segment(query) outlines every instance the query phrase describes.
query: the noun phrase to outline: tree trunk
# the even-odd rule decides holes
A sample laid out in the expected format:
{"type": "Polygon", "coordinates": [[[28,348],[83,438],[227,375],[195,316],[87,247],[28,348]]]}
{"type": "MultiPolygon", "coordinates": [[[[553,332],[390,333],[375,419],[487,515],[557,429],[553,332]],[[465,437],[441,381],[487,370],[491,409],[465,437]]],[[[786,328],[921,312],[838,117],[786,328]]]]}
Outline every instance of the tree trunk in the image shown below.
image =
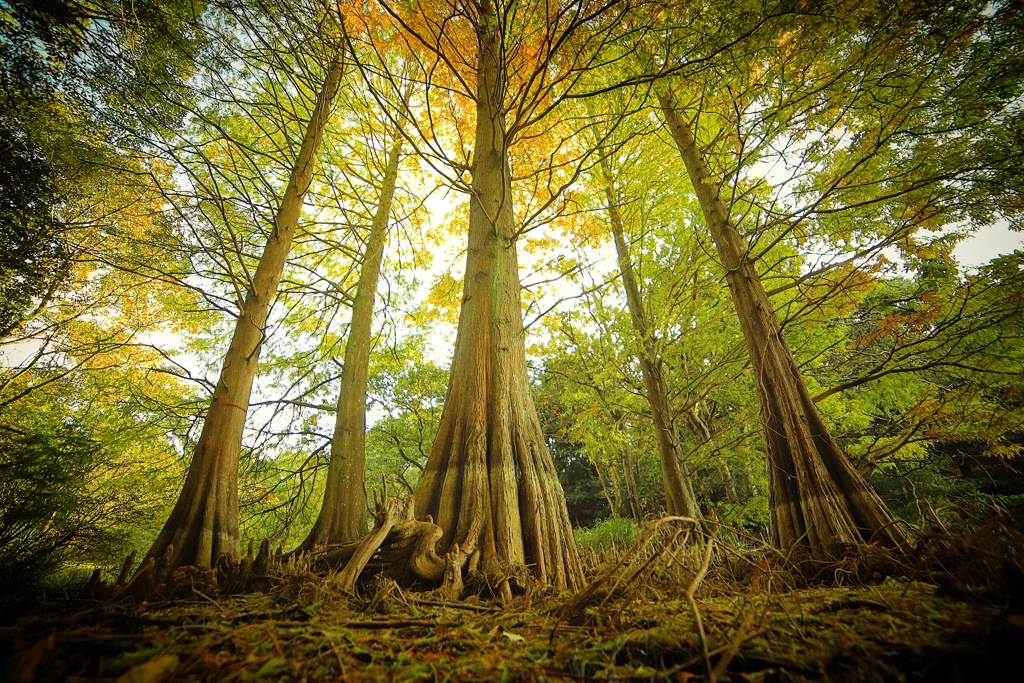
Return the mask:
{"type": "Polygon", "coordinates": [[[620,488],[616,471],[613,463],[607,463],[607,477],[601,470],[600,458],[595,458],[594,463],[603,494],[608,504],[612,516],[616,517],[620,516],[621,500],[620,488]]]}
{"type": "Polygon", "coordinates": [[[339,86],[343,70],[343,57],[339,53],[331,63],[310,119],[272,230],[243,303],[183,489],[167,521],[146,557],[162,557],[162,563],[171,567],[186,566],[210,567],[222,554],[236,560],[240,557],[238,501],[238,464],[244,424],[266,325],[291,245],[306,193],[311,183],[325,123],[339,86]]]}
{"type": "Polygon", "coordinates": [[[624,234],[624,227],[610,169],[605,156],[600,161],[611,229],[616,249],[619,268],[634,332],[638,341],[638,354],[648,402],[656,434],[668,515],[698,518],[700,513],[689,472],[681,459],[667,387],[663,371],[663,363],[641,299],[639,287],[632,265],[624,234]]]}
{"type": "Polygon", "coordinates": [[[430,513],[445,532],[444,547],[454,542],[477,553],[473,560],[485,574],[506,574],[510,568],[528,566],[538,581],[575,590],[581,585],[582,575],[563,492],[541,430],[538,414],[530,392],[526,361],[504,106],[506,91],[501,26],[490,0],[480,0],[477,30],[477,114],[472,171],[472,192],[464,292],[448,390],[437,437],[417,487],[416,513],[420,517],[430,513]]]}
{"type": "MultiPolygon", "coordinates": [[[[692,410],[686,413],[687,423],[692,434],[698,438],[702,446],[712,444],[717,430],[714,421],[714,410],[708,408],[706,400],[700,400],[694,404],[692,410]]],[[[711,460],[717,463],[717,467],[722,477],[726,495],[726,502],[734,504],[739,502],[739,497],[732,473],[719,446],[712,446],[711,460]]]]}
{"type": "Polygon", "coordinates": [[[367,506],[365,484],[365,410],[373,315],[391,207],[395,191],[402,144],[400,131],[389,153],[378,202],[364,252],[345,350],[327,480],[321,510],[309,534],[299,548],[309,550],[319,545],[347,543],[359,539],[367,533],[367,506]]]}
{"type": "Polygon", "coordinates": [[[637,482],[637,474],[636,457],[630,445],[626,443],[622,459],[627,500],[631,518],[639,522],[643,519],[643,510],[638,491],[637,482]]]}
{"type": "Polygon", "coordinates": [[[719,470],[723,480],[726,496],[726,502],[733,504],[739,503],[739,495],[736,486],[734,477],[726,461],[719,451],[717,461],[719,464],[719,470]]]}
{"type": "Polygon", "coordinates": [[[755,372],[761,405],[761,417],[769,463],[772,540],[782,550],[799,544],[817,555],[828,556],[845,545],[875,542],[898,548],[909,540],[901,526],[841,450],[822,421],[788,345],[750,256],[720,197],[718,183],[714,182],[698,149],[691,128],[675,109],[672,93],[661,94],[660,103],[668,128],[685,164],[721,260],[755,372]]]}

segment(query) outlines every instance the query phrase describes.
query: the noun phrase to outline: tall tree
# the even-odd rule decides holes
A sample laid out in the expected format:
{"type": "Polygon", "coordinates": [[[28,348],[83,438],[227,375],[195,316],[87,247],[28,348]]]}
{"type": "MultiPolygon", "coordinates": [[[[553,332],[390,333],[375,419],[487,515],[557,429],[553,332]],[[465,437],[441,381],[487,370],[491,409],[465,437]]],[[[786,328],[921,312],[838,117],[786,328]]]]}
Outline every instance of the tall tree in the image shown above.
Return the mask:
{"type": "MultiPolygon", "coordinates": [[[[596,4],[548,15],[543,6],[478,0],[459,10],[470,19],[476,52],[472,95],[476,116],[472,153],[468,241],[465,281],[448,391],[436,441],[416,489],[416,513],[430,514],[445,531],[447,543],[477,550],[470,560],[486,574],[504,573],[507,567],[530,567],[537,580],[561,587],[576,589],[583,579],[563,495],[531,394],[526,359],[516,243],[520,233],[514,213],[510,147],[519,134],[545,116],[554,86],[570,79],[573,70],[588,59],[585,41],[573,46],[584,56],[563,70],[557,60],[572,36],[599,24],[605,8],[596,4]],[[538,49],[520,50],[526,42],[538,49]]],[[[449,52],[446,58],[455,61],[465,59],[449,52]]]]}
{"type": "Polygon", "coordinates": [[[846,293],[848,283],[860,281],[885,246],[899,245],[910,253],[919,248],[921,230],[938,230],[960,221],[1019,216],[1019,209],[1003,171],[1018,162],[1014,153],[994,153],[996,140],[1003,139],[1023,83],[1005,75],[1019,65],[1018,16],[1005,8],[967,2],[953,12],[946,7],[907,12],[874,7],[825,8],[813,21],[777,22],[777,31],[748,40],[745,51],[727,51],[722,70],[686,82],[691,97],[680,107],[668,89],[659,98],[669,132],[685,164],[718,253],[743,330],[759,389],[772,488],[773,537],[782,547],[799,544],[822,554],[844,544],[876,541],[893,547],[904,544],[907,536],[843,454],[818,413],[761,278],[781,271],[797,288],[838,275],[840,286],[818,287],[804,310],[846,293]],[[820,240],[841,254],[831,265],[792,277],[808,239],[820,240]],[[790,174],[786,181],[773,183],[752,167],[754,162],[779,162],[790,174]]]}
{"type": "Polygon", "coordinates": [[[770,301],[752,261],[749,251],[719,195],[719,182],[712,177],[698,149],[690,126],[676,109],[672,94],[666,92],[659,98],[668,128],[683,160],[719,254],[750,356],[761,401],[761,417],[768,453],[771,490],[772,537],[776,545],[785,548],[802,543],[815,552],[829,553],[841,546],[874,541],[898,548],[907,542],[907,536],[881,500],[841,451],[822,419],[782,332],[770,301]]]}
{"type": "Polygon", "coordinates": [[[638,343],[638,354],[645,387],[645,397],[649,405],[655,429],[668,514],[695,517],[701,516],[689,472],[682,458],[667,384],[664,375],[664,363],[657,351],[657,340],[649,323],[637,278],[634,272],[613,175],[607,156],[602,156],[599,164],[602,183],[606,199],[607,212],[618,261],[620,277],[624,290],[632,324],[638,343]]]}
{"type": "Polygon", "coordinates": [[[366,499],[365,482],[366,460],[365,448],[366,426],[365,414],[373,316],[377,289],[387,236],[389,218],[396,187],[403,140],[400,131],[396,131],[395,139],[389,151],[377,206],[363,253],[346,346],[326,486],[321,510],[310,532],[301,547],[309,550],[318,545],[343,543],[356,540],[366,533],[366,499]]]}
{"type": "Polygon", "coordinates": [[[328,68],[297,155],[270,234],[237,319],[234,330],[181,494],[160,534],[146,556],[163,557],[168,566],[211,566],[222,554],[236,559],[240,553],[237,481],[239,457],[246,414],[266,326],[302,209],[304,199],[312,180],[324,129],[344,71],[344,52],[338,48],[328,68]]]}

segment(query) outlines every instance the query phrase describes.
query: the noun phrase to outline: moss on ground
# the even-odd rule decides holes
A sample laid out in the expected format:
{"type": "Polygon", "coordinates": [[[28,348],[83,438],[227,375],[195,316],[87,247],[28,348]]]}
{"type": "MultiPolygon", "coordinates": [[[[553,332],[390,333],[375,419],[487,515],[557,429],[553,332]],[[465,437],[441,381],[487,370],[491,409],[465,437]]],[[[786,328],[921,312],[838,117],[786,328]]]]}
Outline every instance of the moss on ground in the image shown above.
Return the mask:
{"type": "MultiPolygon", "coordinates": [[[[64,600],[19,607],[21,614],[9,612],[0,633],[8,661],[4,671],[11,680],[134,681],[149,683],[166,680],[233,681],[457,681],[702,680],[707,674],[691,608],[682,597],[635,596],[593,609],[576,625],[554,616],[565,596],[527,591],[505,610],[482,600],[443,606],[426,594],[377,589],[360,598],[333,594],[326,581],[319,588],[235,596],[199,596],[182,602],[117,605],[64,600]]],[[[721,680],[949,681],[1005,680],[1003,667],[1015,662],[1024,634],[1024,615],[999,605],[968,602],[940,594],[933,585],[887,579],[878,585],[747,593],[708,581],[697,596],[712,666],[728,658],[721,680]]]]}

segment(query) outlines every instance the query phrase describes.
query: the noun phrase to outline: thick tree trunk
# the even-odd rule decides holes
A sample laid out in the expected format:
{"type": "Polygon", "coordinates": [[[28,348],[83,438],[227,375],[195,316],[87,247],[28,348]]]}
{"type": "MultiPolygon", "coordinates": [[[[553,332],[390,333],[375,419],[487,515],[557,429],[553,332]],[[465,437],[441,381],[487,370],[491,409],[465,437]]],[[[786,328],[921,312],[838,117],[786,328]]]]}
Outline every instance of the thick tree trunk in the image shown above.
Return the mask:
{"type": "Polygon", "coordinates": [[[638,354],[648,402],[656,434],[668,515],[700,518],[699,507],[693,489],[691,478],[685,464],[681,459],[667,386],[663,371],[663,362],[657,351],[657,342],[648,322],[624,234],[624,228],[611,172],[606,157],[601,157],[600,163],[610,225],[616,249],[618,264],[634,332],[638,341],[638,354]]]}
{"type": "Polygon", "coordinates": [[[391,207],[396,186],[402,141],[400,133],[390,150],[377,205],[364,251],[345,351],[327,481],[321,510],[309,534],[300,547],[307,551],[318,545],[347,543],[358,539],[367,533],[367,507],[365,485],[365,410],[373,315],[391,207]]]}
{"type": "Polygon", "coordinates": [[[576,590],[583,579],[563,493],[546,446],[530,389],[526,362],[503,98],[506,93],[501,28],[490,0],[480,0],[478,24],[477,110],[467,260],[463,298],[448,390],[438,433],[416,491],[416,512],[419,517],[430,514],[445,532],[444,547],[457,541],[463,549],[476,550],[472,563],[486,574],[506,575],[510,568],[528,566],[538,581],[576,590]]]}
{"type": "Polygon", "coordinates": [[[685,164],[721,260],[755,372],[761,405],[761,416],[769,462],[772,538],[777,547],[787,549],[798,544],[819,555],[828,555],[845,545],[875,542],[892,547],[901,547],[908,539],[902,527],[840,449],[822,421],[788,345],[749,254],[720,197],[719,184],[713,181],[698,149],[691,128],[674,107],[671,92],[659,97],[667,125],[685,164]]]}
{"type": "Polygon", "coordinates": [[[235,560],[239,559],[238,466],[244,424],[266,325],[291,245],[306,193],[311,183],[325,123],[339,86],[343,70],[343,60],[340,53],[330,65],[296,159],[270,235],[243,303],[183,489],[167,521],[147,557],[163,557],[162,563],[171,567],[186,566],[210,567],[222,554],[235,560]]]}

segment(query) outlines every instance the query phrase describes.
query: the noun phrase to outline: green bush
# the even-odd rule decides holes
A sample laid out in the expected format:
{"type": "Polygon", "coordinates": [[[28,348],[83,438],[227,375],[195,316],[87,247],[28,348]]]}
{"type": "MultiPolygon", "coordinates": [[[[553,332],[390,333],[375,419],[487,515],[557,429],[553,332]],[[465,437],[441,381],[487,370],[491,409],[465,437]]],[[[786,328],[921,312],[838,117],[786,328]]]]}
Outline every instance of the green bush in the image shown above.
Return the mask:
{"type": "Polygon", "coordinates": [[[591,528],[574,528],[574,534],[577,545],[583,547],[596,548],[608,546],[614,543],[618,545],[631,544],[636,540],[639,530],[638,524],[633,519],[613,517],[596,523],[591,528]]]}
{"type": "Polygon", "coordinates": [[[915,526],[929,526],[934,520],[923,516],[926,501],[945,526],[951,529],[961,529],[967,519],[985,517],[991,513],[993,506],[1011,510],[1024,503],[1024,480],[1018,472],[1019,464],[1013,461],[992,457],[966,457],[959,463],[948,457],[941,456],[921,462],[898,460],[884,470],[875,470],[867,478],[895,515],[915,526]]]}
{"type": "Polygon", "coordinates": [[[0,584],[38,582],[51,574],[72,557],[79,559],[115,546],[120,540],[116,525],[111,524],[110,504],[88,486],[92,476],[103,462],[103,449],[79,426],[70,423],[59,426],[53,433],[28,433],[0,427],[0,584]]]}
{"type": "Polygon", "coordinates": [[[760,495],[752,497],[743,503],[732,504],[728,503],[720,503],[715,509],[719,519],[725,525],[739,529],[747,533],[755,535],[767,536],[770,523],[770,513],[767,496],[760,495]]]}

